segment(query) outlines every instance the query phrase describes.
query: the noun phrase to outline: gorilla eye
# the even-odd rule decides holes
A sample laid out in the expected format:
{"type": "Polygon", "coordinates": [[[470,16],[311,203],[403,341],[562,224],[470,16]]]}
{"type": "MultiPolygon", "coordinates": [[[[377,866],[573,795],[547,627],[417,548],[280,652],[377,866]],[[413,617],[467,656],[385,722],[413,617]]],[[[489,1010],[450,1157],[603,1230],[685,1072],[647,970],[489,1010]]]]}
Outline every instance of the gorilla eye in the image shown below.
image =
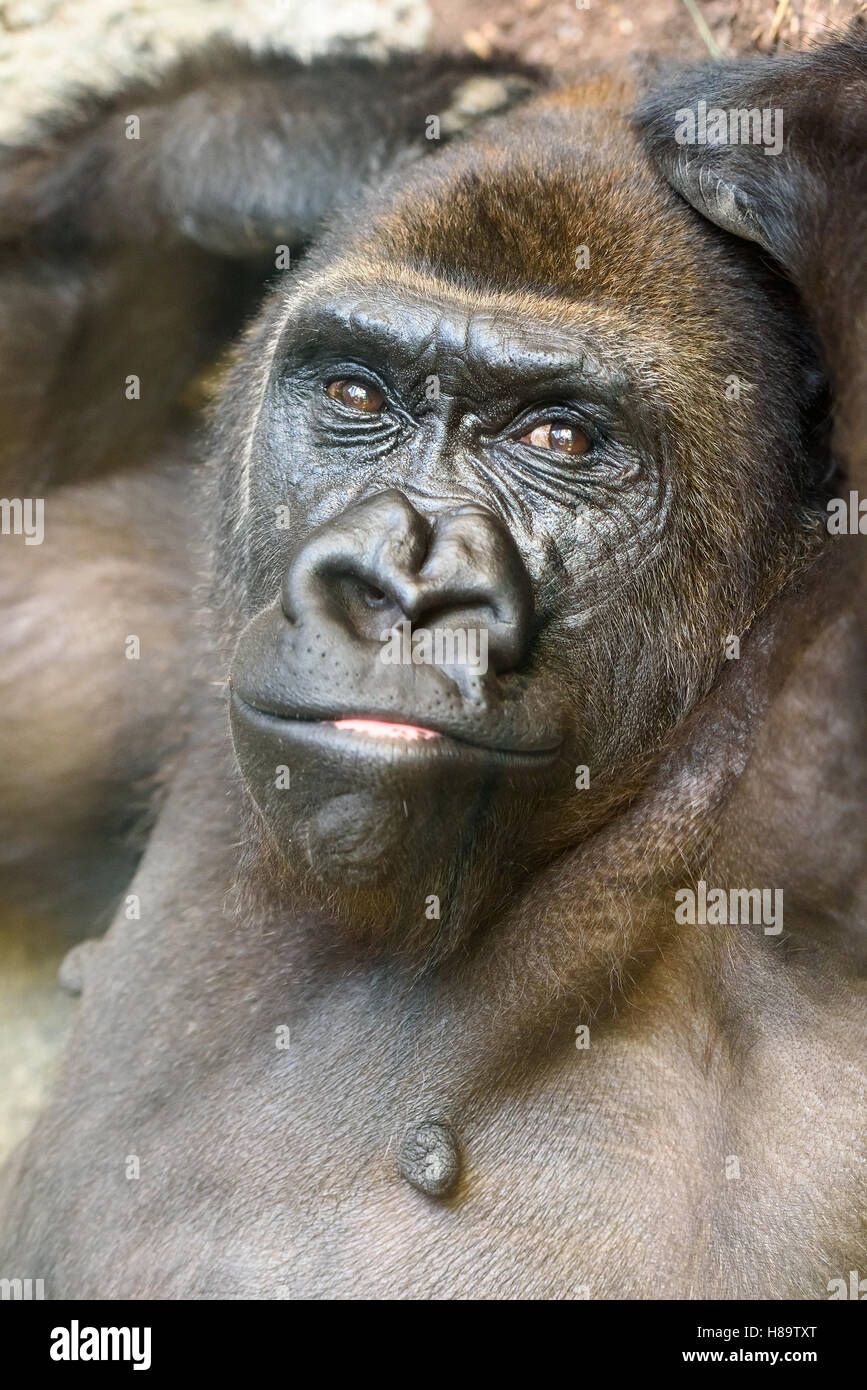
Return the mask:
{"type": "Polygon", "coordinates": [[[359,379],[340,379],[329,384],[326,388],[327,395],[349,408],[366,413],[375,413],[381,410],[385,403],[383,395],[375,386],[359,379]]]}
{"type": "Polygon", "coordinates": [[[589,436],[577,426],[566,422],[550,421],[536,427],[526,435],[521,438],[520,442],[539,448],[547,449],[567,455],[580,455],[588,451],[591,443],[589,436]]]}

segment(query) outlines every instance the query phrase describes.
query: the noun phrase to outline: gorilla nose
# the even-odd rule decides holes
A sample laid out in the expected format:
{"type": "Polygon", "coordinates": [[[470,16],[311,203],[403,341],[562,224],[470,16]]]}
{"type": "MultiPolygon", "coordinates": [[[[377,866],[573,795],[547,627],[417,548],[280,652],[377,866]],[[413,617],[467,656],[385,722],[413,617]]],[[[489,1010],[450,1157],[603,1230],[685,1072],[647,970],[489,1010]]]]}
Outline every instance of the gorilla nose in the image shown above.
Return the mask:
{"type": "Polygon", "coordinates": [[[385,630],[406,619],[416,628],[485,629],[489,665],[499,673],[518,667],[526,654],[531,630],[533,605],[530,579],[510,533],[502,521],[482,506],[465,504],[439,511],[431,520],[421,514],[400,491],[388,490],[357,503],[315,531],[293,560],[283,583],[282,602],[285,615],[294,622],[319,615],[341,622],[356,637],[380,641],[385,630]]]}

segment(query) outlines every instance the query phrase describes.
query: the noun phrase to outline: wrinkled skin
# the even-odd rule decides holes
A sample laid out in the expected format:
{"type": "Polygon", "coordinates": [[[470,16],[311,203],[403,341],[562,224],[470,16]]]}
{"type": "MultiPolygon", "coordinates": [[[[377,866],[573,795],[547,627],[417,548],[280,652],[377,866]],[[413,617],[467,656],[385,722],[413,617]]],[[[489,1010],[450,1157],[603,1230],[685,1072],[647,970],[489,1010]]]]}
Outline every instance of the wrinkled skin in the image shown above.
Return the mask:
{"type": "Polygon", "coordinates": [[[213,648],[228,677],[225,706],[202,676],[187,751],[132,887],[142,916],[120,914],[86,971],[81,1014],[52,1103],[7,1171],[2,1262],[71,1297],[826,1297],[827,1281],[863,1263],[864,858],[863,635],[856,618],[854,546],[831,546],[821,520],[830,477],[821,322],[817,346],[794,289],[756,249],[690,208],[655,170],[626,117],[635,93],[603,77],[529,102],[468,140],[386,180],[333,223],[290,288],[275,286],[241,344],[215,416],[205,505],[214,518],[213,648]],[[674,893],[698,881],[783,888],[786,927],[678,925],[674,893]],[[382,634],[399,623],[486,635],[489,667],[384,664],[382,634]],[[725,390],[732,373],[748,385],[735,400],[725,390]]]}

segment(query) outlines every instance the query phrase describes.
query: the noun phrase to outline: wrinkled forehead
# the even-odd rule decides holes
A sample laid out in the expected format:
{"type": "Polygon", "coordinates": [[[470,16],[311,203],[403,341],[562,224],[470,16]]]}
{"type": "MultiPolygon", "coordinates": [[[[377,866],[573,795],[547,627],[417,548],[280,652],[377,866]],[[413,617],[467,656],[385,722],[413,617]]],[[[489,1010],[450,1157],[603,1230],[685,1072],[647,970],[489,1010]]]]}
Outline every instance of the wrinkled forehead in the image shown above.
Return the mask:
{"type": "Polygon", "coordinates": [[[459,288],[450,279],[396,264],[360,270],[357,263],[342,263],[287,306],[277,353],[299,360],[333,349],[373,361],[386,359],[398,367],[436,370],[451,359],[485,366],[493,377],[527,375],[539,379],[578,374],[603,388],[632,375],[632,368],[656,355],[667,356],[672,347],[665,324],[659,324],[649,338],[647,322],[617,307],[601,303],[578,304],[531,292],[459,288]]]}

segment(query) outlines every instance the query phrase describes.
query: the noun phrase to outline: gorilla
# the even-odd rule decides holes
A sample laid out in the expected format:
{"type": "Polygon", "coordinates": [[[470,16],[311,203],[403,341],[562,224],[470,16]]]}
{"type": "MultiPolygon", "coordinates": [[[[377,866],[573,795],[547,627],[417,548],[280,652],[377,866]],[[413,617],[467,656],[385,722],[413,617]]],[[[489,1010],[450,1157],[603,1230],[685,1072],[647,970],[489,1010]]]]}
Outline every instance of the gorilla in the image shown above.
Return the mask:
{"type": "Polygon", "coordinates": [[[151,805],[140,864],[102,890],[122,897],[107,937],[78,957],[81,1010],[48,1106],[4,1173],[0,1270],[44,1281],[49,1298],[821,1298],[865,1258],[864,1203],[865,646],[859,541],[828,534],[827,501],[866,484],[867,43],[856,33],[806,55],[643,77],[596,70],[568,87],[504,64],[333,59],[308,67],[226,51],[51,123],[0,169],[3,244],[4,486],[45,496],[45,547],[3,540],[12,598],[5,700],[30,738],[6,749],[9,873],[109,856],[106,838],[151,805]],[[697,108],[782,113],[784,147],[678,138],[697,108]],[[196,389],[215,398],[200,440],[188,404],[196,389]],[[124,641],[144,632],[139,658],[124,666],[124,641]]]}

